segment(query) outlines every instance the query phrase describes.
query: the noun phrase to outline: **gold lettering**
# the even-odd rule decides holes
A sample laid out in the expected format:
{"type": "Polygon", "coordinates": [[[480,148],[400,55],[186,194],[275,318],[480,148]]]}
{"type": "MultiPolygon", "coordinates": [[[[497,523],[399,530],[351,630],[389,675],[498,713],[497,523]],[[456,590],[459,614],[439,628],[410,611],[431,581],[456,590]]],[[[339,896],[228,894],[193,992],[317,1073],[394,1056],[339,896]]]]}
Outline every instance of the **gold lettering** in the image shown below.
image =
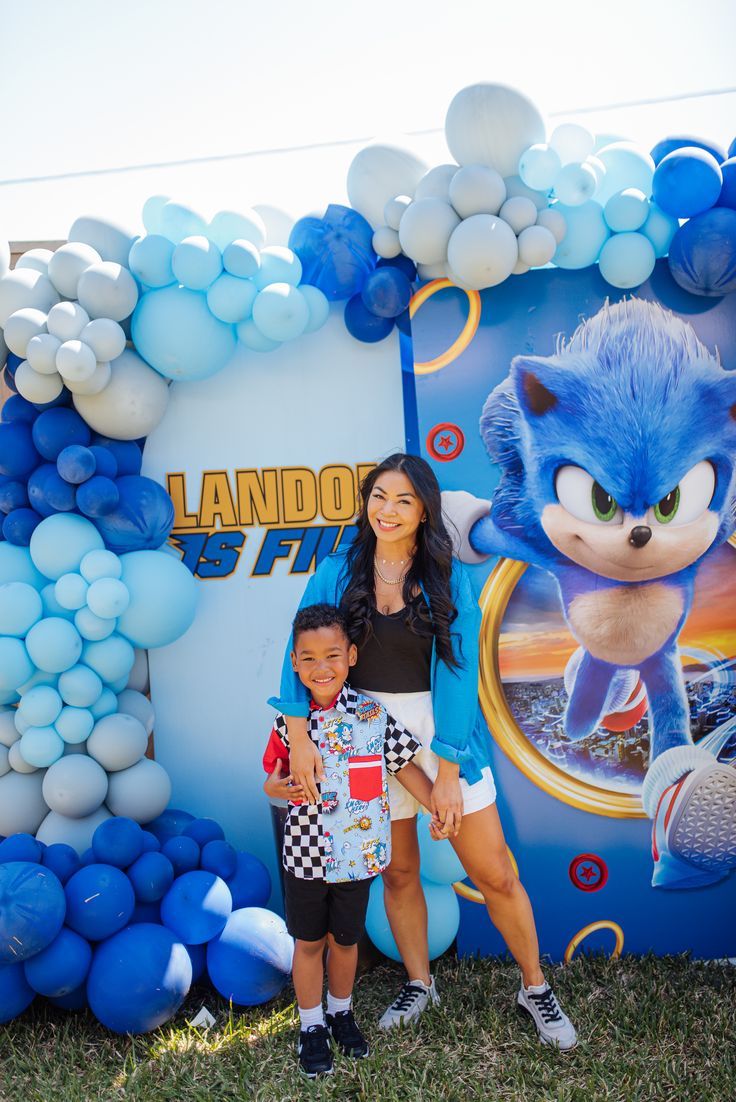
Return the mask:
{"type": "Polygon", "coordinates": [[[343,522],[352,520],[356,512],[356,491],[354,475],[350,467],[343,465],[331,465],[322,469],[319,478],[321,513],[325,520],[329,522],[343,522]]]}
{"type": "Polygon", "coordinates": [[[238,521],[226,470],[225,471],[203,472],[200,511],[200,523],[203,528],[213,528],[215,524],[215,517],[219,518],[221,527],[237,527],[238,521]]]}
{"type": "Polygon", "coordinates": [[[316,477],[313,471],[307,468],[300,468],[283,468],[281,474],[282,482],[283,521],[286,524],[305,523],[315,519],[318,510],[316,477]]]}
{"type": "Polygon", "coordinates": [[[241,525],[246,527],[256,525],[262,526],[279,524],[279,499],[277,473],[276,469],[262,469],[260,478],[257,470],[245,469],[235,471],[238,501],[238,511],[241,525]]]}
{"type": "Polygon", "coordinates": [[[186,477],[184,473],[169,473],[167,477],[167,488],[174,505],[175,514],[174,529],[196,529],[199,524],[199,516],[187,512],[186,503],[186,477]]]}

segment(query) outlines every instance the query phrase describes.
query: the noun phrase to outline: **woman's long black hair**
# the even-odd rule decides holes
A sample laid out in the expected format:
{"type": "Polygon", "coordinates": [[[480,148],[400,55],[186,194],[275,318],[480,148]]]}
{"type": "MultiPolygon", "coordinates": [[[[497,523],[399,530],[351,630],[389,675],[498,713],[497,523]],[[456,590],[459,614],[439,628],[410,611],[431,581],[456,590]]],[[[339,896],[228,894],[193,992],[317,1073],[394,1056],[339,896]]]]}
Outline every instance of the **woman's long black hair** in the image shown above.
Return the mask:
{"type": "Polygon", "coordinates": [[[420,457],[403,453],[394,453],[367,474],[360,485],[360,509],[357,522],[358,532],[348,551],[347,566],[350,579],[342,598],[341,605],[348,618],[353,639],[361,647],[373,632],[371,615],[375,608],[375,587],[374,564],[376,549],[376,537],[368,520],[367,505],[376,482],[387,472],[400,472],[408,478],[424,508],[426,517],[416,533],[416,552],[403,584],[403,600],[408,609],[408,627],[419,635],[434,634],[437,654],[452,669],[459,664],[454,652],[450,628],[458,613],[451,597],[452,543],[442,518],[440,489],[436,477],[427,462],[420,457]],[[431,612],[431,621],[422,606],[411,601],[421,582],[426,592],[431,612]]]}

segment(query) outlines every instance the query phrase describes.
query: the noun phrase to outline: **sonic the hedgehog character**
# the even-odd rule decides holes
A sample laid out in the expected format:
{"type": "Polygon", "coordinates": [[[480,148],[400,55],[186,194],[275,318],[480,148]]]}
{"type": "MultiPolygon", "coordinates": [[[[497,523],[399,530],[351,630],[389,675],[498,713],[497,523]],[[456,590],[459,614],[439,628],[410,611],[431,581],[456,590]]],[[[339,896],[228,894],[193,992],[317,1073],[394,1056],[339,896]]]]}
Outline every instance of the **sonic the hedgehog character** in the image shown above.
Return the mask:
{"type": "Polygon", "coordinates": [[[698,887],[721,880],[736,863],[736,768],[720,763],[712,750],[694,745],[677,639],[691,607],[697,567],[736,529],[736,373],[727,372],[685,321],[651,302],[633,299],[600,309],[549,357],[516,356],[506,379],[488,396],[479,425],[490,458],[500,466],[501,477],[491,505],[461,491],[442,495],[446,518],[458,534],[460,558],[476,563],[493,554],[531,563],[550,571],[557,583],[566,621],[580,648],[567,671],[566,735],[577,741],[593,733],[634,670],[646,688],[650,723],[650,759],[642,791],[643,808],[653,823],[654,887],[698,887]]]}

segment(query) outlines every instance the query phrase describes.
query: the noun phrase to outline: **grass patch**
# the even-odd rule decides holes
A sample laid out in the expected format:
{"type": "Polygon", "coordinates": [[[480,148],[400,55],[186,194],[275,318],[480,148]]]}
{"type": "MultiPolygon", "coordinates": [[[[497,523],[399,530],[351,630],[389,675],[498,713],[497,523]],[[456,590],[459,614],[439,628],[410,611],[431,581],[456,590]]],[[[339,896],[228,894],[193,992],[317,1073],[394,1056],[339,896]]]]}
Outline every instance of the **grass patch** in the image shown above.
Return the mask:
{"type": "Polygon", "coordinates": [[[426,1015],[418,1028],[380,1034],[374,1025],[401,982],[400,970],[385,964],[360,978],[356,991],[356,1015],[370,1037],[373,1053],[365,1062],[337,1058],[334,1077],[309,1083],[297,1075],[295,1058],[296,1008],[289,993],[265,1007],[234,1011],[208,988],[195,988],[175,1021],[151,1034],[134,1038],[111,1035],[88,1014],[66,1014],[42,1003],[0,1029],[0,1099],[4,1102],[108,1102],[119,1099],[152,1102],[290,1102],[295,1099],[338,1099],[354,1102],[460,1102],[495,1099],[546,1102],[724,1102],[736,1096],[736,967],[677,958],[578,958],[568,967],[546,969],[561,1001],[579,1029],[580,1043],[574,1053],[562,1054],[539,1045],[531,1023],[513,1009],[519,974],[513,964],[501,960],[459,961],[447,957],[436,968],[443,1006],[426,1015]],[[216,1017],[216,1024],[206,1033],[187,1026],[204,1002],[216,1017]]]}

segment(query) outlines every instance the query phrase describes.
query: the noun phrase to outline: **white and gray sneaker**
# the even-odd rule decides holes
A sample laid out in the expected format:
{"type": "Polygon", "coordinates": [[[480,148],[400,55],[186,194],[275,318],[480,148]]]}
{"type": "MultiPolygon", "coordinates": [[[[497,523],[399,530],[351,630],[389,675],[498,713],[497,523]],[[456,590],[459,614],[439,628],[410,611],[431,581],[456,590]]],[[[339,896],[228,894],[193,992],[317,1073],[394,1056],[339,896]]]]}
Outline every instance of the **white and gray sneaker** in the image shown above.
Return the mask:
{"type": "Polygon", "coordinates": [[[440,1000],[436,990],[434,978],[431,978],[429,986],[419,980],[412,980],[404,983],[397,997],[386,1010],[380,1019],[378,1024],[381,1029],[386,1030],[399,1026],[406,1025],[416,1021],[430,1004],[438,1005],[440,1000]]]}
{"type": "Polygon", "coordinates": [[[577,1043],[577,1033],[569,1019],[559,1005],[553,991],[547,983],[542,986],[527,988],[521,987],[517,996],[517,1003],[520,1009],[530,1015],[534,1022],[537,1032],[542,1043],[558,1047],[563,1052],[575,1047],[577,1043]]]}

